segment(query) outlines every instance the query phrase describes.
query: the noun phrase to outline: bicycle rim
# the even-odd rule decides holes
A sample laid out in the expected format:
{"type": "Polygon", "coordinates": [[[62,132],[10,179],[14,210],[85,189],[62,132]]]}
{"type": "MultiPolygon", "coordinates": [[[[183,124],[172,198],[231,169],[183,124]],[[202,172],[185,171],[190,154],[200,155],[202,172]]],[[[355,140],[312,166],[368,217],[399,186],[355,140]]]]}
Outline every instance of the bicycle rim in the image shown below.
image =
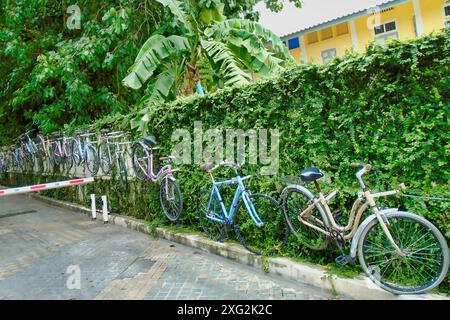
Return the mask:
{"type": "Polygon", "coordinates": [[[163,211],[167,218],[171,221],[177,221],[182,213],[183,207],[182,197],[181,192],[178,185],[176,181],[170,177],[167,176],[162,179],[160,187],[160,200],[163,211]]]}
{"type": "Polygon", "coordinates": [[[304,224],[302,221],[309,223],[317,227],[327,230],[325,221],[318,209],[316,208],[311,212],[303,217],[301,222],[298,215],[307,208],[307,204],[311,199],[311,195],[306,194],[304,191],[295,187],[290,188],[288,187],[283,193],[282,197],[283,199],[283,208],[284,214],[291,232],[296,236],[299,241],[312,250],[323,250],[328,246],[329,239],[326,235],[304,224]]]}
{"type": "Polygon", "coordinates": [[[88,146],[87,150],[86,151],[85,159],[87,170],[93,175],[97,174],[97,173],[99,169],[99,161],[97,151],[93,146],[88,146]]]}
{"type": "Polygon", "coordinates": [[[423,218],[409,213],[399,212],[386,215],[389,222],[389,229],[395,242],[407,256],[403,257],[398,254],[383,231],[377,219],[368,224],[362,233],[358,248],[360,262],[365,272],[373,281],[384,289],[395,294],[416,294],[425,292],[434,288],[440,284],[447,274],[449,261],[447,244],[445,239],[439,231],[429,222],[423,218]]]}
{"type": "Polygon", "coordinates": [[[136,143],[133,147],[132,152],[132,166],[136,177],[140,180],[144,180],[145,178],[150,176],[150,156],[148,151],[140,143],[136,143]]]}
{"type": "Polygon", "coordinates": [[[234,220],[234,230],[237,238],[247,250],[257,255],[271,255],[282,250],[288,239],[289,231],[287,224],[283,215],[281,207],[275,199],[269,196],[262,194],[253,194],[248,198],[255,208],[257,214],[264,224],[261,228],[255,224],[242,200],[241,200],[236,208],[234,220]]]}
{"type": "Polygon", "coordinates": [[[99,145],[98,152],[98,156],[100,164],[101,169],[103,173],[103,174],[107,175],[111,172],[112,166],[112,161],[111,157],[112,149],[111,147],[108,153],[108,145],[104,142],[103,142],[99,145]]]}

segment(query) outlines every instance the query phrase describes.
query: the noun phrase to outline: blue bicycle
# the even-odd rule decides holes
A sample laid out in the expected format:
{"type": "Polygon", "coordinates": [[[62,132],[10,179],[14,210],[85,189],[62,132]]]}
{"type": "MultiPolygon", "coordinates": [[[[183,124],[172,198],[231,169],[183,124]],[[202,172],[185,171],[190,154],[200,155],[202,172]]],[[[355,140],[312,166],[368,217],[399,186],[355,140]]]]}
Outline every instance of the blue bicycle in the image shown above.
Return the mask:
{"type": "Polygon", "coordinates": [[[211,238],[218,241],[223,241],[227,239],[229,226],[233,225],[236,237],[247,250],[257,255],[266,254],[272,254],[280,251],[282,247],[286,244],[289,234],[289,228],[282,212],[281,207],[277,201],[271,197],[263,194],[251,194],[244,185],[244,181],[250,178],[251,176],[240,177],[239,171],[241,166],[229,161],[225,161],[215,166],[209,163],[201,166],[201,169],[205,171],[211,176],[212,182],[212,186],[211,190],[201,190],[197,204],[200,224],[203,230],[211,238]],[[223,187],[228,185],[236,185],[234,196],[229,210],[227,211],[221,194],[219,188],[223,187]],[[223,167],[227,167],[233,169],[235,173],[235,177],[231,179],[220,181],[216,181],[212,175],[213,171],[223,167]]]}

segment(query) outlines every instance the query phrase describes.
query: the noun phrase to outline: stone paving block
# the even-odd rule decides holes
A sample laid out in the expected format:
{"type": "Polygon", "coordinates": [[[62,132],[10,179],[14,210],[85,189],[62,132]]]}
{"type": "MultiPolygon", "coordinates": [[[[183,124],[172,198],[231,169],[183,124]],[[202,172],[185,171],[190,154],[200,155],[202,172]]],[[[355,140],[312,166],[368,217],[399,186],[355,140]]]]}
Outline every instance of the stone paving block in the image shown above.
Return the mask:
{"type": "Polygon", "coordinates": [[[7,227],[0,226],[0,280],[0,299],[186,299],[190,300],[205,299],[213,300],[234,299],[281,299],[290,295],[294,298],[309,299],[326,299],[330,293],[268,276],[254,269],[180,245],[174,246],[167,241],[151,239],[146,235],[113,225],[104,225],[100,222],[91,222],[86,215],[57,208],[24,196],[12,196],[6,202],[0,198],[0,217],[7,227]],[[80,273],[80,289],[68,290],[67,281],[73,274],[67,272],[69,266],[78,266],[80,273]],[[31,214],[2,217],[6,212],[19,208],[25,209],[31,205],[36,212],[31,214]]]}

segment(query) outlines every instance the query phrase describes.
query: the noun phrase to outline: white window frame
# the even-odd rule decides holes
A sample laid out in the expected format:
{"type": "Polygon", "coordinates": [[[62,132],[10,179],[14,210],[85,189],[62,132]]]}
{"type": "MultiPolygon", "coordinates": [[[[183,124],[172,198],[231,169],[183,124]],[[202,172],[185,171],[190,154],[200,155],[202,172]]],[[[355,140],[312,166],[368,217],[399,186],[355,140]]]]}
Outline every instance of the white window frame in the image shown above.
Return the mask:
{"type": "Polygon", "coordinates": [[[322,64],[323,62],[324,64],[332,60],[337,57],[337,48],[331,48],[321,51],[322,64]],[[331,57],[326,60],[324,60],[323,54],[326,52],[332,52],[334,49],[334,53],[335,53],[333,57],[331,57]]]}
{"type": "Polygon", "coordinates": [[[448,16],[447,16],[445,11],[446,7],[450,7],[450,1],[444,1],[443,6],[443,11],[444,23],[444,27],[446,28],[450,28],[450,15],[448,16]]]}
{"type": "MultiPolygon", "coordinates": [[[[379,25],[383,25],[385,28],[385,25],[390,23],[394,22],[396,27],[395,31],[390,31],[379,34],[376,34],[375,31],[375,26],[374,26],[372,31],[373,33],[374,39],[377,43],[379,39],[379,38],[389,36],[396,34],[397,34],[398,39],[401,39],[400,35],[398,22],[397,19],[392,20],[384,21],[379,25]]],[[[384,40],[383,43],[384,45],[384,40]]]]}

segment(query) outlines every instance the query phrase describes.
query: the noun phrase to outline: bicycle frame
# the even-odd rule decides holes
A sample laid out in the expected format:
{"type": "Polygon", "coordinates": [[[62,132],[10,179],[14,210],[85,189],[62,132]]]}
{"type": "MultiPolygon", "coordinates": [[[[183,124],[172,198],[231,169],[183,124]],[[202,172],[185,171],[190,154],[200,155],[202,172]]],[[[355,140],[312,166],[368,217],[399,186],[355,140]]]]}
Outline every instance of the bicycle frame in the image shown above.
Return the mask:
{"type": "MultiPolygon", "coordinates": [[[[309,223],[300,218],[311,213],[314,209],[323,210],[332,228],[341,232],[351,231],[342,237],[345,241],[353,238],[360,224],[363,214],[369,209],[370,205],[368,201],[367,202],[361,193],[352,206],[347,226],[340,226],[334,218],[330,208],[328,204],[337,193],[337,191],[335,190],[325,197],[322,192],[319,193],[319,197],[314,200],[303,212],[299,214],[299,220],[304,224],[328,236],[332,236],[330,232],[309,223]],[[319,205],[321,209],[318,209],[319,205]]],[[[371,194],[372,198],[374,198],[393,195],[399,193],[398,189],[384,192],[371,194]]],[[[324,224],[318,219],[314,220],[319,224],[324,224]]]]}
{"type": "Polygon", "coordinates": [[[155,174],[153,170],[154,162],[154,155],[153,151],[159,149],[157,148],[149,147],[148,145],[140,141],[138,143],[145,149],[149,151],[149,157],[148,159],[144,158],[144,159],[149,161],[150,172],[148,174],[147,171],[139,162],[139,160],[137,163],[139,167],[144,174],[146,178],[152,182],[154,182],[158,181],[161,177],[165,177],[168,176],[173,177],[173,172],[175,172],[179,170],[177,169],[172,169],[172,166],[169,164],[164,165],[159,171],[155,174]]]}
{"type": "Polygon", "coordinates": [[[235,210],[239,201],[241,197],[246,209],[253,221],[258,227],[262,227],[263,223],[259,217],[253,204],[249,198],[250,196],[243,183],[243,181],[251,177],[249,176],[243,177],[243,178],[238,175],[235,178],[227,180],[217,182],[213,180],[212,187],[208,203],[207,209],[205,213],[207,218],[214,221],[228,225],[231,224],[236,213],[235,210]],[[237,186],[232,203],[229,210],[227,211],[222,199],[219,189],[219,187],[226,185],[232,185],[236,184],[237,186]],[[223,216],[214,215],[214,216],[209,214],[213,202],[214,196],[218,200],[223,216]]]}
{"type": "Polygon", "coordinates": [[[77,134],[75,138],[74,138],[78,143],[77,142],[77,147],[81,160],[82,163],[86,163],[90,161],[90,156],[88,151],[90,146],[92,146],[92,143],[89,137],[95,135],[90,133],[86,133],[84,134],[77,134]]]}
{"type": "MultiPolygon", "coordinates": [[[[350,231],[350,233],[343,235],[343,239],[346,240],[352,239],[360,228],[360,219],[369,207],[379,222],[381,227],[398,254],[403,256],[404,254],[395,242],[388,228],[389,223],[385,217],[384,210],[380,211],[375,201],[377,197],[393,195],[400,192],[397,190],[393,190],[372,194],[362,180],[362,176],[370,170],[363,168],[356,174],[357,179],[361,186],[363,191],[353,205],[351,211],[348,223],[346,226],[341,226],[337,224],[328,205],[329,201],[336,195],[337,191],[332,191],[326,198],[317,186],[319,190],[319,196],[314,199],[303,212],[300,213],[298,217],[299,221],[307,226],[324,234],[330,238],[333,234],[324,228],[318,227],[305,221],[303,217],[312,211],[316,208],[323,213],[324,212],[326,217],[331,224],[333,230],[341,232],[350,231]]],[[[322,226],[325,224],[319,219],[314,218],[315,222],[322,226]]]]}

